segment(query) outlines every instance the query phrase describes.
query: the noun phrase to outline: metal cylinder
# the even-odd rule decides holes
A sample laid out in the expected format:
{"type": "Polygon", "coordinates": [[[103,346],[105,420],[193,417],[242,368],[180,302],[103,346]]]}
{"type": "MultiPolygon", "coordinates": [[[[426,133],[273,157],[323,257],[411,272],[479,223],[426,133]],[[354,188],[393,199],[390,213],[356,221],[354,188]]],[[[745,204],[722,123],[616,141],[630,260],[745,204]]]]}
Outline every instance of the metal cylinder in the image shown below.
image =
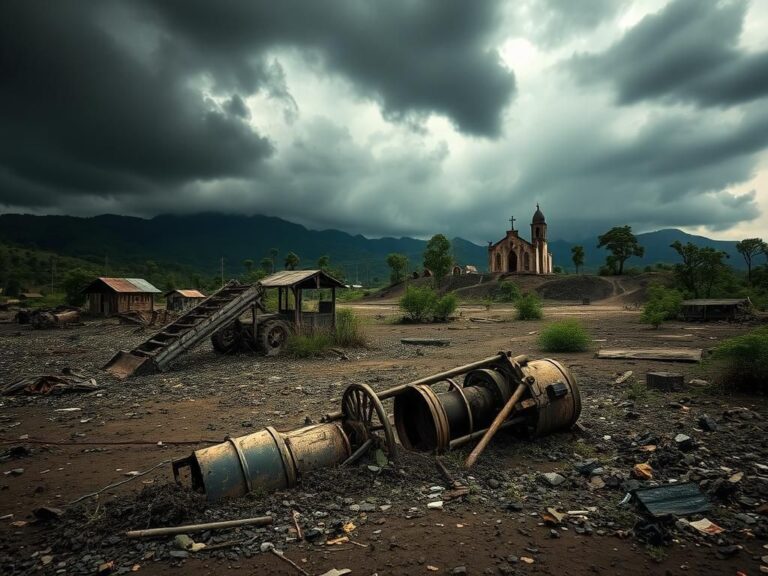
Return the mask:
{"type": "Polygon", "coordinates": [[[581,401],[579,388],[571,372],[557,361],[550,359],[542,359],[528,363],[524,369],[525,375],[533,377],[533,381],[529,386],[529,394],[536,404],[535,409],[530,409],[527,413],[526,425],[531,436],[538,437],[558,431],[570,429],[577,421],[581,412],[581,401]]]}
{"type": "MultiPolygon", "coordinates": [[[[447,392],[437,393],[428,385],[410,385],[400,394],[395,397],[394,408],[395,424],[400,442],[406,449],[443,452],[450,449],[452,440],[473,435],[487,428],[512,395],[513,388],[517,385],[506,372],[490,369],[468,371],[461,388],[454,380],[448,379],[449,388],[447,392]]],[[[543,359],[521,364],[522,376],[527,388],[518,408],[513,414],[513,419],[532,436],[540,436],[556,431],[570,428],[578,419],[581,409],[579,390],[571,373],[555,360],[543,359]]]]}
{"type": "Polygon", "coordinates": [[[452,380],[448,380],[450,388],[447,392],[437,393],[428,385],[409,385],[403,393],[395,397],[394,408],[395,423],[400,442],[406,449],[443,452],[450,448],[450,440],[471,434],[488,426],[510,395],[510,387],[502,374],[492,370],[477,370],[466,374],[463,388],[452,380]]]}
{"type": "Polygon", "coordinates": [[[232,438],[221,444],[195,451],[190,457],[173,462],[174,475],[178,481],[180,468],[189,467],[193,488],[204,492],[210,501],[226,497],[238,497],[253,491],[272,491],[294,486],[301,474],[317,468],[338,465],[350,456],[351,450],[349,442],[340,426],[336,424],[321,424],[298,429],[284,434],[270,427],[249,435],[237,438],[232,438]]]}

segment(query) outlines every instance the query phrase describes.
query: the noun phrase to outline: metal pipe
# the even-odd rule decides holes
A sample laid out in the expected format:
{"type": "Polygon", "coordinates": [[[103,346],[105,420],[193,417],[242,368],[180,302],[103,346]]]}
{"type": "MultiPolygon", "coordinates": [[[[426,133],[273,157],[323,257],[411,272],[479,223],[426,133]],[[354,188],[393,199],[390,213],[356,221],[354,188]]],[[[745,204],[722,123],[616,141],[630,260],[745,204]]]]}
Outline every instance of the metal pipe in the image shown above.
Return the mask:
{"type": "Polygon", "coordinates": [[[258,517],[226,521],[168,527],[129,531],[124,535],[128,538],[137,538],[190,533],[218,529],[224,529],[249,525],[247,526],[255,525],[260,526],[272,524],[273,520],[272,516],[258,517]]]}
{"type": "MultiPolygon", "coordinates": [[[[511,357],[511,352],[500,352],[495,355],[481,360],[464,365],[439,373],[435,374],[404,384],[393,387],[376,394],[380,400],[384,400],[400,394],[410,386],[426,385],[430,385],[469,371],[489,366],[511,357]]],[[[341,411],[337,411],[324,416],[323,421],[328,422],[341,419],[342,415],[341,411]]],[[[519,358],[523,361],[527,360],[527,356],[522,355],[512,358],[516,362],[519,358]]]]}
{"type": "Polygon", "coordinates": [[[525,383],[520,383],[513,394],[495,418],[490,427],[488,428],[478,444],[472,451],[465,462],[465,468],[471,468],[477,459],[487,446],[490,441],[499,429],[502,424],[509,416],[515,406],[527,389],[525,383]]]}
{"type": "MultiPolygon", "coordinates": [[[[488,429],[483,429],[450,441],[450,449],[452,450],[468,443],[482,437],[482,435],[486,433],[488,429]]],[[[526,416],[518,416],[505,421],[499,428],[499,430],[505,429],[512,426],[526,422],[526,416]]]]}

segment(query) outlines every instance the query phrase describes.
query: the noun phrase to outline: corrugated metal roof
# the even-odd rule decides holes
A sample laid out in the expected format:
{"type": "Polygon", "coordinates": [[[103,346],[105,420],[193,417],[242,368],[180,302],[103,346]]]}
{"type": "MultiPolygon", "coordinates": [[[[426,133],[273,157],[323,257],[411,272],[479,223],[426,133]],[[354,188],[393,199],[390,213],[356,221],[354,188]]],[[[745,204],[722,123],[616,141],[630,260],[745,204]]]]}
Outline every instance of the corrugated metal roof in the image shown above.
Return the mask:
{"type": "Polygon", "coordinates": [[[166,297],[172,294],[178,294],[186,298],[206,298],[206,296],[197,290],[179,289],[175,289],[177,290],[172,290],[166,293],[166,297]]]}
{"type": "Polygon", "coordinates": [[[290,287],[305,282],[313,281],[317,276],[321,287],[329,287],[333,286],[340,287],[345,287],[342,283],[321,270],[302,270],[298,271],[284,270],[271,275],[261,280],[260,284],[266,288],[275,287],[290,287]]]}
{"type": "Polygon", "coordinates": [[[97,280],[102,282],[116,292],[121,293],[160,293],[161,291],[145,280],[137,278],[113,278],[101,277],[97,280]]]}
{"type": "Polygon", "coordinates": [[[686,300],[681,303],[684,306],[721,306],[748,304],[749,300],[744,297],[739,299],[696,299],[686,300]]]}

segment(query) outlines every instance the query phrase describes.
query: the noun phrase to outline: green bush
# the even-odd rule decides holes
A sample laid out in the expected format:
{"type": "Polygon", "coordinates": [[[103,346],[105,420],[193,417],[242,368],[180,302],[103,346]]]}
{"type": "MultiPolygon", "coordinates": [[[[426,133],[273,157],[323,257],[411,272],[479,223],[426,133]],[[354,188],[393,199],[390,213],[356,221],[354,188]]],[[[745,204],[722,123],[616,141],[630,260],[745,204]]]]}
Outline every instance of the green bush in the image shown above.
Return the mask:
{"type": "Polygon", "coordinates": [[[499,302],[515,302],[521,297],[521,293],[517,285],[512,282],[504,281],[499,284],[495,297],[499,302]]]}
{"type": "Polygon", "coordinates": [[[590,343],[590,336],[578,320],[569,319],[547,325],[543,330],[539,337],[539,344],[542,349],[547,352],[578,352],[587,350],[590,343]]]}
{"type": "Polygon", "coordinates": [[[762,394],[768,393],[768,327],[761,327],[743,335],[726,340],[715,349],[714,358],[719,373],[717,377],[718,382],[723,388],[736,390],[749,393],[762,394]]]}
{"type": "Polygon", "coordinates": [[[438,299],[436,293],[433,289],[426,287],[419,287],[409,286],[399,301],[399,305],[401,309],[405,314],[406,319],[415,322],[422,322],[432,318],[436,303],[438,299]]]}
{"type": "Polygon", "coordinates": [[[675,318],[680,312],[683,295],[678,291],[674,289],[669,289],[659,285],[651,285],[648,290],[649,296],[641,316],[641,322],[650,324],[657,328],[666,320],[675,318]]]}
{"type": "Polygon", "coordinates": [[[522,320],[530,320],[541,319],[543,316],[541,301],[534,293],[526,293],[519,298],[515,304],[517,311],[517,319],[522,320]]]}
{"type": "Polygon", "coordinates": [[[436,321],[445,322],[455,311],[457,307],[457,299],[455,295],[451,294],[447,294],[437,300],[434,306],[434,317],[436,321]]]}
{"type": "Polygon", "coordinates": [[[366,347],[367,340],[361,324],[360,319],[356,316],[352,310],[343,309],[336,312],[336,327],[333,342],[336,346],[351,348],[360,347],[366,347]]]}
{"type": "Polygon", "coordinates": [[[289,335],[286,344],[286,348],[289,355],[299,358],[305,358],[321,356],[333,346],[333,341],[332,334],[327,330],[304,330],[289,335]]]}

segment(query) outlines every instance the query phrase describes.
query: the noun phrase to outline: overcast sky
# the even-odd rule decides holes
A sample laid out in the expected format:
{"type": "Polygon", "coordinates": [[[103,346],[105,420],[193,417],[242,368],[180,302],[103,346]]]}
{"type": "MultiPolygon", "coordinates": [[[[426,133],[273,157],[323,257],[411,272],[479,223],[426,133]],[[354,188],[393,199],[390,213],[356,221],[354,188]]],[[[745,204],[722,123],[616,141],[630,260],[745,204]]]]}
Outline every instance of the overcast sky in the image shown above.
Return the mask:
{"type": "Polygon", "coordinates": [[[512,214],[527,226],[538,201],[549,222],[551,238],[582,239],[629,222],[637,232],[675,226],[721,239],[768,235],[768,0],[532,0],[511,2],[435,0],[235,1],[100,2],[7,0],[0,7],[0,211],[84,215],[111,213],[147,216],[208,210],[277,216],[315,228],[337,228],[370,236],[426,236],[440,232],[481,242],[500,238],[512,214]]]}

